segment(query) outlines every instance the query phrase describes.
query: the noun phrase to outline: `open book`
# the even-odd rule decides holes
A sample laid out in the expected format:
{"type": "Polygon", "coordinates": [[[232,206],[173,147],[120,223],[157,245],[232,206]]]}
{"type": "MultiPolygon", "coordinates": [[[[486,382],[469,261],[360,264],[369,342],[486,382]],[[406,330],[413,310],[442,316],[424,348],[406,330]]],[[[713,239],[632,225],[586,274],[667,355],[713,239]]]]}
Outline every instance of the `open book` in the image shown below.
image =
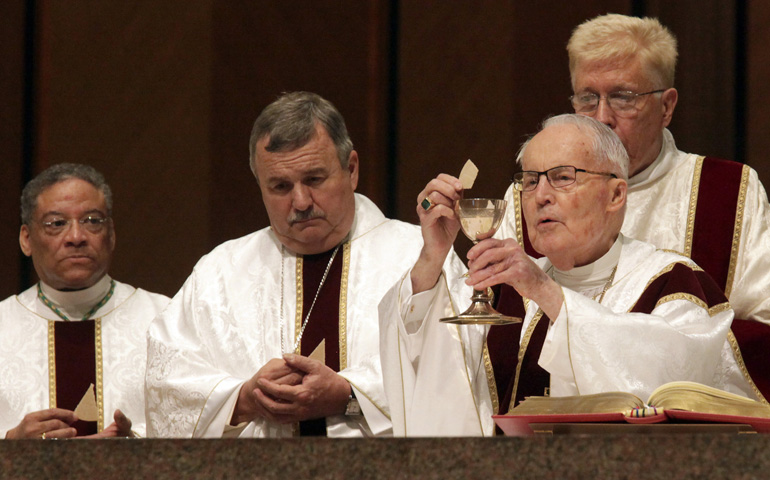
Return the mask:
{"type": "Polygon", "coordinates": [[[736,423],[751,425],[756,431],[770,432],[770,405],[694,382],[672,382],[657,388],[645,402],[633,394],[621,392],[609,392],[589,395],[560,397],[528,397],[505,415],[494,416],[495,421],[506,434],[517,435],[533,433],[528,424],[549,423],[609,422],[654,423],[671,421],[692,422],[736,423]]]}

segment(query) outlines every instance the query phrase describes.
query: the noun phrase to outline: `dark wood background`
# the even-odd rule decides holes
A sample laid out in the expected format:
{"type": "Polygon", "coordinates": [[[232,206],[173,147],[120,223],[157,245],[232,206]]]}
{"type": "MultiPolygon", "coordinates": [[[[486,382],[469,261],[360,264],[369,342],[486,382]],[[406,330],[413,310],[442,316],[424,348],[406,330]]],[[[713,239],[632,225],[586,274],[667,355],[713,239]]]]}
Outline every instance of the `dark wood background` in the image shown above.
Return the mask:
{"type": "Polygon", "coordinates": [[[514,170],[513,159],[519,144],[545,116],[569,111],[570,88],[565,46],[573,27],[587,19],[606,12],[658,16],[679,38],[680,58],[676,83],[681,95],[672,128],[680,149],[739,160],[757,169],[765,182],[770,182],[770,135],[770,100],[766,94],[770,72],[770,3],[759,0],[593,0],[569,1],[491,0],[466,1],[330,0],[245,1],[179,0],[125,2],[94,0],[7,0],[0,3],[0,207],[0,299],[19,291],[36,281],[29,262],[24,261],[18,247],[19,195],[23,184],[45,167],[60,161],[90,163],[103,172],[114,189],[117,248],[111,275],[122,281],[170,295],[178,290],[198,258],[220,243],[268,225],[257,187],[248,167],[248,135],[258,112],[284,90],[312,90],[333,101],[344,115],[362,162],[359,190],[374,200],[388,215],[414,223],[416,195],[430,178],[442,171],[456,174],[468,157],[481,168],[473,194],[501,197],[514,170]]]}

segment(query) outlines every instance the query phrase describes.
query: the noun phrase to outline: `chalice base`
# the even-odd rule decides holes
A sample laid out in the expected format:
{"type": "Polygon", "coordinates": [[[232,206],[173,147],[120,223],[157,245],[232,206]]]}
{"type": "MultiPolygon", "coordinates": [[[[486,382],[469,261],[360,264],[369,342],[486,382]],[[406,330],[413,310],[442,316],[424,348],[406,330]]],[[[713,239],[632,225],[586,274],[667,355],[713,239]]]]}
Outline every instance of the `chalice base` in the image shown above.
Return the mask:
{"type": "Polygon", "coordinates": [[[506,316],[496,311],[487,300],[479,299],[473,299],[471,306],[465,312],[453,317],[441,318],[439,322],[457,324],[478,324],[501,325],[520,323],[523,319],[516,317],[506,316]]]}

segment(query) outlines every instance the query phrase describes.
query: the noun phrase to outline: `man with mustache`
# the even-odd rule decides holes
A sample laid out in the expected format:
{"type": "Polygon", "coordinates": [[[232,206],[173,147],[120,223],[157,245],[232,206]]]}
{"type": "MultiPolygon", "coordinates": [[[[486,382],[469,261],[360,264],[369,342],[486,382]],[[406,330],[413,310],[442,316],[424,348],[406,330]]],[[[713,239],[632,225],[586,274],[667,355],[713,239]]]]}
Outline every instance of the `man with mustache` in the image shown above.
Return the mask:
{"type": "Polygon", "coordinates": [[[151,321],[170,300],[165,296],[148,292],[114,280],[108,274],[115,244],[111,189],[102,175],[89,165],[65,164],[53,165],[28,183],[22,192],[20,242],[23,253],[31,257],[39,282],[24,292],[0,302],[0,364],[2,368],[0,395],[0,434],[9,439],[132,436],[145,434],[143,383],[146,354],[146,330],[151,321]],[[115,421],[105,428],[105,419],[115,421]]]}
{"type": "Polygon", "coordinates": [[[271,226],[220,246],[201,259],[184,286],[150,328],[146,390],[150,435],[166,437],[287,437],[297,435],[362,436],[389,434],[391,427],[382,384],[378,345],[377,302],[403,269],[414,262],[422,241],[417,227],[386,218],[371,201],[355,192],[360,164],[341,115],[330,102],[311,92],[286,93],[264,109],[254,124],[250,141],[250,165],[258,183],[271,226]]]}
{"type": "Polygon", "coordinates": [[[715,282],[687,257],[656,249],[653,245],[620,234],[626,208],[628,156],[618,137],[605,125],[589,117],[569,114],[547,119],[541,131],[523,146],[518,157],[523,171],[514,177],[514,186],[521,194],[524,216],[533,248],[546,257],[533,261],[514,238],[504,232],[478,243],[468,252],[469,266],[467,279],[463,278],[464,266],[451,251],[460,223],[452,207],[463,194],[461,183],[445,173],[432,180],[418,196],[418,210],[425,244],[415,265],[384,297],[380,306],[381,352],[384,376],[395,436],[490,435],[494,432],[492,414],[505,413],[528,395],[566,396],[625,390],[646,399],[656,387],[671,381],[693,380],[754,398],[755,394],[726,345],[733,312],[715,282]],[[501,285],[498,311],[523,317],[523,324],[500,326],[446,324],[438,320],[462,312],[468,304],[472,286],[479,290],[501,285]],[[427,196],[433,206],[426,210],[419,206],[427,196]]]}

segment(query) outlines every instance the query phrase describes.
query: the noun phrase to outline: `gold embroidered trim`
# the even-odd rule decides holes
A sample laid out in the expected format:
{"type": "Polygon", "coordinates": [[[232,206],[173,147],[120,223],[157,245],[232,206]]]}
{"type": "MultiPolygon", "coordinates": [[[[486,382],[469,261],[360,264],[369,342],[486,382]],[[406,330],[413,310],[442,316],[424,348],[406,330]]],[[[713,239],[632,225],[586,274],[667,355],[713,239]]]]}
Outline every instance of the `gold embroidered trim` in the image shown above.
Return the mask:
{"type": "Polygon", "coordinates": [[[520,246],[524,247],[523,237],[523,233],[521,209],[521,192],[515,191],[513,195],[514,205],[514,214],[516,230],[516,239],[520,246]]]}
{"type": "MultiPolygon", "coordinates": [[[[295,257],[296,262],[295,271],[296,306],[295,307],[295,328],[294,339],[298,338],[301,329],[303,306],[303,257],[297,254],[295,257]]],[[[296,354],[300,354],[301,350],[301,344],[298,344],[294,352],[296,354]]]]}
{"type": "Polygon", "coordinates": [[[494,376],[494,371],[491,363],[491,359],[488,348],[488,345],[485,339],[482,356],[485,369],[490,396],[492,401],[493,411],[496,415],[499,411],[499,399],[497,391],[496,380],[494,376]]]}
{"type": "Polygon", "coordinates": [[[56,381],[55,354],[55,332],[54,328],[55,322],[54,320],[48,320],[48,357],[49,379],[49,408],[56,408],[57,406],[56,381]]]}
{"type": "Polygon", "coordinates": [[[523,359],[526,353],[531,336],[536,326],[544,314],[542,310],[538,308],[538,310],[529,324],[525,333],[520,343],[514,386],[512,390],[511,400],[509,406],[509,412],[514,406],[520,378],[520,373],[523,359]]]}
{"type": "Polygon", "coordinates": [[[748,185],[750,168],[744,164],[742,170],[742,174],[740,187],[736,210],[735,221],[728,274],[725,287],[725,296],[729,298],[732,290],[740,245],[746,195],[748,185]]]}
{"type": "Polygon", "coordinates": [[[339,359],[340,371],[347,369],[347,336],[346,332],[347,310],[347,299],[348,279],[350,263],[351,249],[350,243],[346,242],[343,246],[343,263],[340,286],[339,311],[339,318],[338,322],[339,334],[339,359]]]}
{"type": "Polygon", "coordinates": [[[768,404],[768,402],[757,387],[750,375],[744,361],[736,338],[731,329],[728,332],[728,340],[734,355],[737,364],[743,376],[748,382],[757,398],[764,404],[768,404]]]}
{"type": "Polygon", "coordinates": [[[104,407],[103,384],[103,359],[102,324],[101,316],[98,318],[94,319],[95,349],[95,365],[96,369],[95,373],[96,387],[96,401],[98,414],[97,425],[97,431],[100,432],[104,429],[104,407]]]}
{"type": "Polygon", "coordinates": [[[688,263],[683,261],[678,261],[667,265],[663,268],[655,275],[648,281],[643,291],[650,287],[653,282],[663,275],[669,273],[673,269],[676,264],[681,264],[689,268],[694,271],[703,271],[701,268],[688,263]]]}
{"type": "Polygon", "coordinates": [[[663,297],[659,299],[656,303],[654,309],[666,303],[673,301],[679,300],[683,300],[688,301],[705,310],[708,310],[708,305],[701,299],[692,294],[688,293],[679,292],[679,293],[670,294],[663,297]]]}
{"type": "Polygon", "coordinates": [[[690,257],[691,255],[694,230],[694,223],[701,175],[704,158],[705,157],[701,156],[696,159],[691,189],[686,232],[684,250],[686,256],[690,257]]]}
{"type": "Polygon", "coordinates": [[[657,301],[654,308],[657,308],[662,305],[669,302],[679,300],[689,301],[691,303],[707,311],[710,317],[731,309],[729,302],[725,302],[709,307],[703,300],[692,294],[680,292],[664,296],[657,301]]]}

